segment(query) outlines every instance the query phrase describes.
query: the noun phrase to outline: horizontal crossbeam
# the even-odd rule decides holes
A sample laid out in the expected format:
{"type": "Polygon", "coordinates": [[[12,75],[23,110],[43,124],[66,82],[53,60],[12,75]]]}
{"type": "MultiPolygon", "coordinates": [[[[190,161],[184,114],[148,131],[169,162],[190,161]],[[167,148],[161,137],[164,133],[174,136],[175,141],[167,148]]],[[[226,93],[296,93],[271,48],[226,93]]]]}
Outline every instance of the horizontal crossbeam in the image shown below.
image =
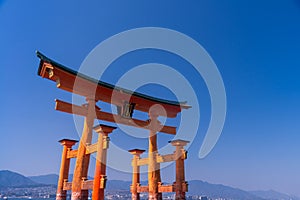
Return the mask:
{"type": "MultiPolygon", "coordinates": [[[[176,190],[176,183],[172,184],[174,185],[159,185],[158,188],[158,192],[161,193],[166,193],[175,192],[176,190]]],[[[138,187],[137,185],[137,192],[140,193],[148,193],[149,191],[149,186],[147,185],[143,186],[139,185],[138,187]]],[[[183,182],[182,185],[182,192],[188,192],[188,184],[185,182],[183,182]]],[[[132,185],[131,187],[131,193],[132,191],[132,185]]]]}
{"type": "MultiPolygon", "coordinates": [[[[81,182],[81,189],[84,190],[89,190],[93,189],[94,180],[85,180],[81,182]]],[[[63,190],[72,190],[72,182],[64,182],[63,190]]],[[[100,189],[104,189],[101,186],[100,184],[100,189]]]]}
{"type": "MultiPolygon", "coordinates": [[[[95,143],[94,144],[88,145],[86,147],[86,154],[91,154],[97,152],[97,145],[99,144],[95,143]]],[[[76,158],[77,156],[78,149],[77,151],[77,149],[75,150],[68,151],[67,159],[68,157],[68,159],[72,158],[76,158]]]]}
{"type": "Polygon", "coordinates": [[[140,158],[142,159],[138,159],[137,164],[138,166],[147,165],[148,165],[149,161],[148,160],[150,159],[146,158],[140,158]]]}
{"type": "Polygon", "coordinates": [[[174,161],[175,161],[175,155],[173,154],[166,154],[168,155],[164,155],[160,156],[162,155],[157,156],[157,163],[169,162],[174,161]]]}
{"type": "MultiPolygon", "coordinates": [[[[131,119],[125,118],[124,118],[118,115],[105,112],[95,109],[96,119],[115,123],[146,129],[150,129],[150,121],[145,121],[137,119],[129,118],[131,119]]],[[[55,108],[56,110],[68,113],[73,114],[84,116],[88,115],[87,114],[87,108],[83,106],[80,106],[69,103],[59,100],[56,99],[56,104],[55,108]]],[[[174,135],[176,134],[176,127],[168,126],[162,126],[160,130],[157,131],[161,132],[174,135]]]]}
{"type": "Polygon", "coordinates": [[[86,149],[86,154],[91,154],[97,152],[97,145],[99,144],[95,143],[94,144],[88,145],[86,149]]]}
{"type": "Polygon", "coordinates": [[[89,190],[93,189],[93,185],[94,181],[92,180],[85,180],[87,181],[82,181],[82,187],[81,185],[82,190],[89,190]]]}
{"type": "Polygon", "coordinates": [[[71,158],[76,158],[77,156],[77,154],[78,150],[70,150],[72,151],[68,151],[67,159],[68,157],[68,159],[71,158]]]}
{"type": "MultiPolygon", "coordinates": [[[[168,154],[166,155],[158,155],[156,158],[156,162],[158,163],[171,162],[176,160],[175,158],[175,154],[168,154]]],[[[140,158],[139,160],[138,158],[137,164],[138,166],[147,165],[148,165],[149,161],[149,159],[147,158],[140,158]]],[[[181,158],[185,159],[184,157],[181,158]]]]}

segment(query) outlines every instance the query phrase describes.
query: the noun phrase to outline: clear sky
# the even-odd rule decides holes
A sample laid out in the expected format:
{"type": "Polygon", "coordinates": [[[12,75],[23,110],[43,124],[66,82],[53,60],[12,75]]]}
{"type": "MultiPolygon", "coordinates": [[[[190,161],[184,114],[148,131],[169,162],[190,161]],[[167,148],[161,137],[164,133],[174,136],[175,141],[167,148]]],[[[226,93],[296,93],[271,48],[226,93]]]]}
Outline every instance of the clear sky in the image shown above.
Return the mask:
{"type": "MultiPolygon", "coordinates": [[[[71,95],[56,88],[54,83],[37,76],[39,60],[35,55],[35,50],[39,50],[59,62],[77,70],[86,56],[97,44],[111,36],[129,29],[148,26],[169,28],[186,34],[202,45],[214,60],[223,78],[227,96],[227,116],[223,132],[213,151],[204,159],[198,159],[198,152],[210,119],[210,110],[209,95],[201,77],[197,77],[184,61],[167,53],[153,50],[136,52],[124,56],[114,62],[111,69],[103,79],[114,84],[122,74],[136,65],[152,62],[163,63],[178,69],[182,66],[187,66],[181,71],[195,86],[201,106],[201,116],[200,127],[195,140],[189,150],[189,157],[187,161],[187,179],[199,179],[214,183],[219,183],[247,190],[266,190],[271,189],[300,196],[300,122],[300,0],[270,1],[244,0],[219,1],[215,0],[182,2],[178,1],[112,1],[108,3],[92,0],[87,2],[71,1],[34,1],[0,0],[0,79],[1,97],[0,169],[7,169],[27,175],[36,175],[52,173],[58,173],[60,160],[61,146],[56,142],[63,137],[78,139],[72,116],[54,110],[54,99],[59,98],[71,102],[71,95]]],[[[135,147],[144,148],[147,143],[144,139],[139,143],[126,140],[126,136],[119,134],[112,135],[112,141],[128,149],[135,147]]],[[[152,86],[144,86],[141,91],[169,99],[174,97],[165,89],[152,86]]],[[[109,179],[130,179],[130,175],[109,169],[109,179]]],[[[173,181],[172,166],[165,170],[164,180],[173,181]]],[[[171,136],[158,136],[161,141],[171,140],[171,136]]]]}

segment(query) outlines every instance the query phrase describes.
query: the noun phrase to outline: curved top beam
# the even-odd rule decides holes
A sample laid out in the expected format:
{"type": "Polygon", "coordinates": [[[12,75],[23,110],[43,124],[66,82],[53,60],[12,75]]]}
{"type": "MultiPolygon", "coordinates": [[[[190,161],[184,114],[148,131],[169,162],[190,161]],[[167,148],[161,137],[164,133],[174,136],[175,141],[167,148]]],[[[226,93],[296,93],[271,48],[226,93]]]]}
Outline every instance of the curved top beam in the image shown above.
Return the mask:
{"type": "Polygon", "coordinates": [[[53,81],[56,81],[58,88],[87,97],[95,97],[95,100],[98,100],[117,105],[118,106],[123,106],[124,102],[129,99],[129,102],[135,104],[135,109],[148,113],[152,105],[158,104],[164,107],[165,111],[159,112],[158,110],[158,115],[169,117],[176,117],[179,112],[183,109],[187,109],[191,107],[186,102],[182,102],[167,100],[132,91],[119,87],[113,85],[102,81],[97,80],[86,75],[78,72],[58,63],[55,61],[47,57],[38,51],[36,53],[40,59],[40,63],[38,71],[38,75],[53,81]],[[113,91],[116,95],[117,93],[116,98],[112,99],[112,95],[113,91]],[[74,87],[75,79],[78,86],[74,87]]]}

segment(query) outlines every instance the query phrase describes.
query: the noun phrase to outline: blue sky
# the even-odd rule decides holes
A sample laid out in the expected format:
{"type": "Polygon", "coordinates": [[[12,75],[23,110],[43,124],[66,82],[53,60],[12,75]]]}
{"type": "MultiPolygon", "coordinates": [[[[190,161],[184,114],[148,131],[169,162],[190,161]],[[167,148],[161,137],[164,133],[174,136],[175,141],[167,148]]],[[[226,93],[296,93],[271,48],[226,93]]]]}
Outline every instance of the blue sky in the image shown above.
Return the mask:
{"type": "MultiPolygon", "coordinates": [[[[201,105],[201,118],[200,127],[195,140],[189,150],[189,157],[187,161],[187,179],[203,179],[213,183],[220,183],[248,190],[271,189],[300,196],[299,190],[300,182],[300,133],[299,115],[300,85],[300,2],[296,0],[274,1],[194,1],[187,3],[176,1],[131,1],[130,3],[122,1],[111,1],[107,3],[95,1],[84,3],[77,1],[0,1],[0,64],[2,72],[0,74],[1,102],[0,169],[8,169],[27,175],[58,173],[61,148],[57,141],[63,137],[78,138],[72,116],[54,111],[54,99],[59,98],[71,102],[71,95],[57,89],[53,83],[36,76],[39,61],[35,55],[35,50],[39,50],[59,62],[77,70],[85,57],[97,44],[111,36],[129,29],[148,26],[169,28],[186,34],[202,45],[214,60],[223,78],[227,96],[227,117],[223,132],[216,146],[210,154],[201,161],[198,157],[198,152],[210,119],[210,105],[208,92],[202,79],[181,59],[168,53],[152,50],[131,53],[122,57],[114,62],[104,78],[105,81],[113,83],[125,72],[135,65],[151,62],[164,63],[179,69],[189,79],[195,88],[201,105]]],[[[140,91],[166,98],[173,98],[172,94],[165,89],[152,86],[144,86],[140,91]]],[[[120,134],[112,135],[112,140],[123,147],[132,146],[133,142],[122,140],[127,137],[120,134]]],[[[129,175],[109,170],[109,178],[114,179],[122,178],[130,179],[129,175]]],[[[168,181],[172,180],[173,173],[172,166],[165,170],[164,178],[168,181]]],[[[164,141],[173,139],[169,136],[160,135],[159,140],[164,141]]],[[[144,140],[139,143],[140,147],[148,143],[144,140]]]]}

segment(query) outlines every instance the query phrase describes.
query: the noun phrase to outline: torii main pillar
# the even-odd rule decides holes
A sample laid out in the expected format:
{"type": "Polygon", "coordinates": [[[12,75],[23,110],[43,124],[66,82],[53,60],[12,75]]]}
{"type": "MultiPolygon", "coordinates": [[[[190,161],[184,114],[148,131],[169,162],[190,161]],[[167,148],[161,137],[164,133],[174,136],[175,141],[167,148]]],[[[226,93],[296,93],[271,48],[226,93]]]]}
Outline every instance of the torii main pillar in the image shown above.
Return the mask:
{"type": "Polygon", "coordinates": [[[157,120],[158,116],[157,113],[149,111],[150,125],[149,145],[148,160],[149,158],[148,168],[148,176],[149,196],[149,200],[162,200],[162,194],[158,192],[158,185],[161,181],[160,172],[160,166],[158,162],[157,164],[157,156],[158,152],[157,143],[157,130],[158,132],[160,126],[160,122],[157,120]]]}
{"type": "Polygon", "coordinates": [[[96,101],[92,98],[87,98],[87,114],[84,121],[84,125],[82,134],[79,145],[78,150],[75,168],[73,177],[72,186],[72,195],[71,200],[87,200],[88,198],[88,190],[82,190],[81,185],[82,187],[82,181],[87,177],[90,155],[86,155],[86,147],[91,143],[92,137],[92,133],[95,116],[95,111],[96,101]]]}

